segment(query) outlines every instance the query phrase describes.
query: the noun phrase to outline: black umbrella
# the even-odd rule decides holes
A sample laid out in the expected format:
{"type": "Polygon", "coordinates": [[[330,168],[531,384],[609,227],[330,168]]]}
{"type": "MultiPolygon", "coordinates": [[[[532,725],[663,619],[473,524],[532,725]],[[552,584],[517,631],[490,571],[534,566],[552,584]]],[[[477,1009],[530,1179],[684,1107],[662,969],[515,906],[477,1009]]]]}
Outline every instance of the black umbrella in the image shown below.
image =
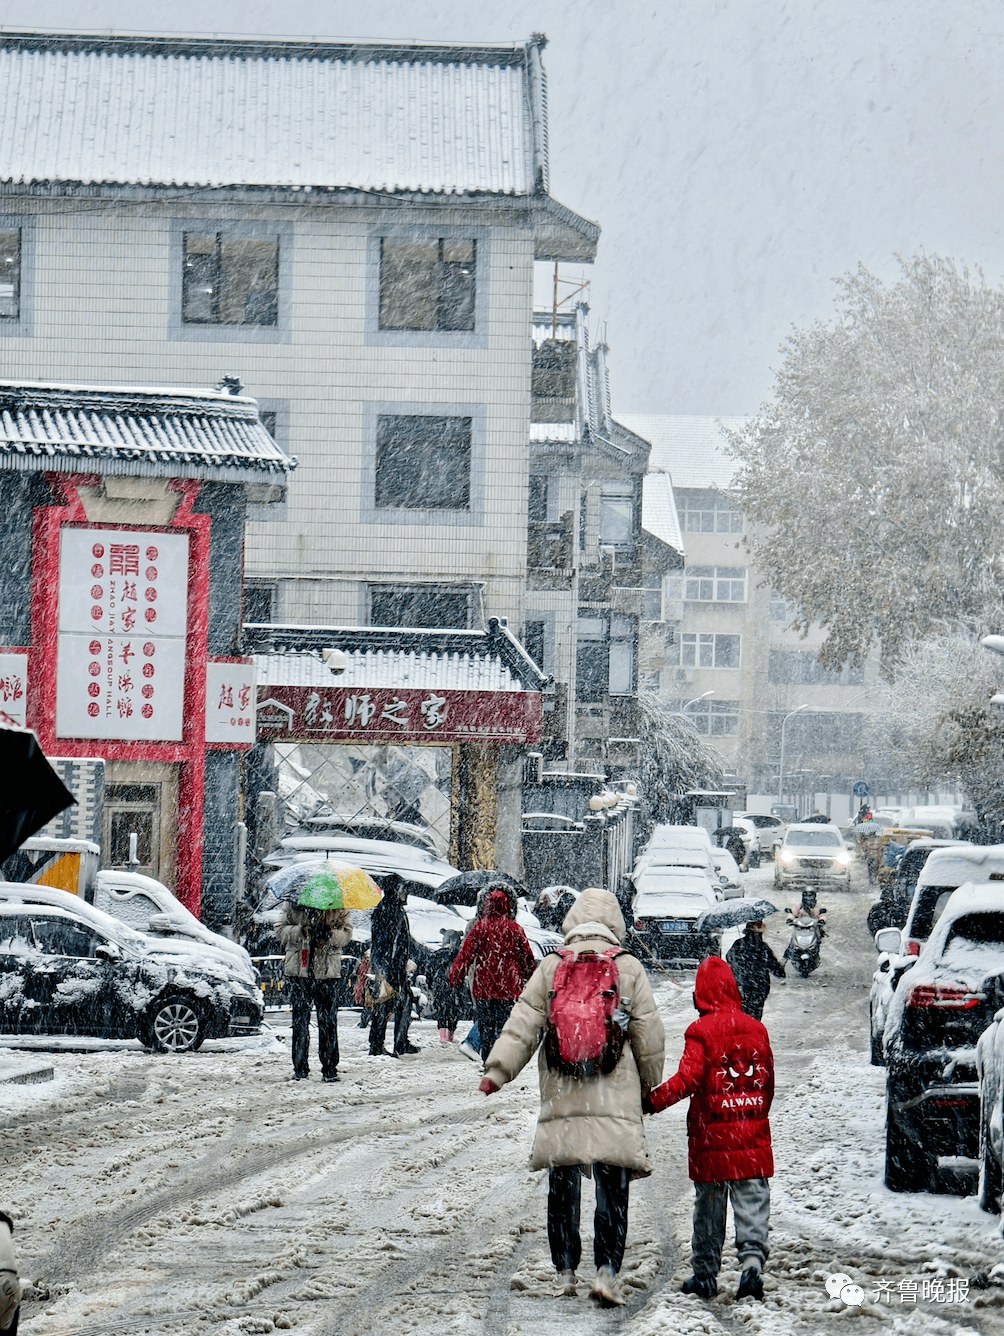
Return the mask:
{"type": "Polygon", "coordinates": [[[734,899],[712,907],[703,913],[697,920],[697,930],[712,929],[725,929],[749,922],[755,922],[777,912],[777,907],[765,900],[734,899]]]}
{"type": "Polygon", "coordinates": [[[517,895],[525,895],[525,888],[517,881],[507,874],[494,870],[477,869],[463,872],[441,883],[435,892],[435,899],[442,905],[461,905],[471,907],[477,904],[478,892],[487,886],[493,884],[507,887],[517,895]]]}
{"type": "Polygon", "coordinates": [[[22,843],[63,810],[76,802],[45,757],[33,732],[26,729],[0,727],[0,864],[20,847],[22,843]]]}

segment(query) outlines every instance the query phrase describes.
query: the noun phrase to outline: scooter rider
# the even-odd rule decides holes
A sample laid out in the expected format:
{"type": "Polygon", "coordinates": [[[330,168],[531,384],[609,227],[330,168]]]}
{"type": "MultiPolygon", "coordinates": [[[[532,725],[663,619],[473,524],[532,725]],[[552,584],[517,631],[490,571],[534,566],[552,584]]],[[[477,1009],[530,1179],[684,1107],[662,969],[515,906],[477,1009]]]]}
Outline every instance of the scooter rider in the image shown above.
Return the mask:
{"type": "Polygon", "coordinates": [[[796,908],[786,908],[786,913],[794,920],[801,918],[810,918],[818,922],[820,937],[825,936],[826,912],[825,908],[817,908],[817,894],[814,888],[802,888],[800,903],[796,908]]]}

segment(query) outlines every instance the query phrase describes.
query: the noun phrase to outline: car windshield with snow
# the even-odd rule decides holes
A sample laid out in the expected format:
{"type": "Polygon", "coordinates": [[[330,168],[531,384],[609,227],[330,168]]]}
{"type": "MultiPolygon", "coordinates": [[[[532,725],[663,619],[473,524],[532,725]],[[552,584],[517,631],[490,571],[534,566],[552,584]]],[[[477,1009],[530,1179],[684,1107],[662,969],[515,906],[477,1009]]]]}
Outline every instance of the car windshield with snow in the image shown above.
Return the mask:
{"type": "Polygon", "coordinates": [[[0,891],[0,1033],[93,1036],[120,1039],[139,1039],[145,1046],[167,1052],[194,1051],[207,1039],[258,1031],[264,1012],[259,988],[240,969],[230,968],[225,959],[201,956],[173,940],[161,949],[158,943],[84,903],[67,909],[21,897],[30,887],[1,886],[0,891]]]}
{"type": "Polygon", "coordinates": [[[976,1044],[1002,1003],[1001,980],[1004,975],[1004,890],[991,886],[966,886],[954,892],[917,960],[895,993],[885,1026],[884,1047],[887,1068],[886,1183],[894,1191],[928,1191],[934,1182],[939,1156],[976,1158],[978,1148],[979,1093],[976,1066],[976,1044]]]}

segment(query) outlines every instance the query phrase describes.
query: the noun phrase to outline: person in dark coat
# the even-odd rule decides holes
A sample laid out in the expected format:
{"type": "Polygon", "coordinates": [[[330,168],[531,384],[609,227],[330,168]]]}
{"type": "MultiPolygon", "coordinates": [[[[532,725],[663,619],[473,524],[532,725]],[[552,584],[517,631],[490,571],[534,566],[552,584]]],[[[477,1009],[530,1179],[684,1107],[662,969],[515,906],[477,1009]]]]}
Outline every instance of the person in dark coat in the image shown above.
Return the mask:
{"type": "Polygon", "coordinates": [[[456,991],[447,984],[447,976],[460,948],[461,932],[443,928],[441,932],[442,946],[430,955],[426,977],[431,1005],[436,1018],[440,1041],[445,1044],[452,1043],[456,1026],[460,1013],[460,1002],[456,991]]]}
{"type": "Polygon", "coordinates": [[[736,1298],[763,1298],[762,1268],[768,1256],[770,1190],[773,1162],[768,1116],[774,1092],[774,1064],[767,1031],[761,1023],[742,1011],[738,989],[730,967],[719,956],[702,960],[695,977],[694,1004],[701,1017],[686,1030],[684,1052],[676,1074],[652,1091],[643,1102],[644,1111],[654,1114],[690,1096],[687,1124],[689,1175],[695,1186],[692,1246],[693,1275],[681,1286],[682,1291],[707,1298],[716,1294],[725,1231],[727,1202],[731,1196],[741,1277],[736,1298]]]}
{"type": "Polygon", "coordinates": [[[471,990],[478,1025],[481,1057],[486,1059],[508,1018],[513,1006],[534,970],[536,962],[523,929],[514,920],[513,902],[504,887],[488,888],[481,917],[473,922],[448,973],[448,985],[453,988],[459,987],[468,971],[473,967],[471,990]]]}
{"type": "Polygon", "coordinates": [[[757,1020],[761,1020],[765,1002],[770,990],[770,973],[783,980],[786,976],[784,964],[778,959],[763,937],[764,924],[762,920],[747,923],[745,932],[727,952],[726,959],[734,974],[742,1002],[743,1011],[757,1020]]]}
{"type": "Polygon", "coordinates": [[[370,969],[396,991],[395,997],[373,1006],[369,1040],[369,1053],[375,1056],[388,1056],[385,1044],[387,1023],[390,1016],[394,1017],[393,1057],[420,1051],[408,1038],[411,1009],[411,995],[408,977],[412,950],[410,930],[404,906],[407,898],[407,885],[394,873],[382,879],[383,898],[373,910],[371,920],[370,969]]]}

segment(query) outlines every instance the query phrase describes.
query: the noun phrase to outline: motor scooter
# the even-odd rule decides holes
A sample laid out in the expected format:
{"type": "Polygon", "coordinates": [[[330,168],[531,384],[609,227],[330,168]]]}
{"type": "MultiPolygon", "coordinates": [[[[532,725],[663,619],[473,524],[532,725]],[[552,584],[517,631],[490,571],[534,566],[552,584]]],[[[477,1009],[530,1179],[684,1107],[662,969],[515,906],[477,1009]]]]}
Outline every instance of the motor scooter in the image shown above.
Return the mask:
{"type": "Polygon", "coordinates": [[[787,924],[792,927],[792,934],[784,953],[784,958],[790,960],[799,975],[805,978],[815,970],[819,963],[823,922],[821,918],[815,918],[808,915],[800,915],[786,920],[787,924]]]}

